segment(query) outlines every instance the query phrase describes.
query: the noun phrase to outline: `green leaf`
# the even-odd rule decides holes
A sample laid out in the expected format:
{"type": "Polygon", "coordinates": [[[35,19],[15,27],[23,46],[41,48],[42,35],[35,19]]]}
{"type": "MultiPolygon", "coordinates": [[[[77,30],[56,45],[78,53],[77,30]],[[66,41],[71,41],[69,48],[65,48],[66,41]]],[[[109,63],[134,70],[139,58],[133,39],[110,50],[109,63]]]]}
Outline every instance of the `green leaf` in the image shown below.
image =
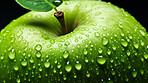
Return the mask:
{"type": "Polygon", "coordinates": [[[30,10],[42,12],[46,12],[49,11],[58,6],[62,3],[62,0],[17,0],[15,1],[23,7],[30,10]]]}

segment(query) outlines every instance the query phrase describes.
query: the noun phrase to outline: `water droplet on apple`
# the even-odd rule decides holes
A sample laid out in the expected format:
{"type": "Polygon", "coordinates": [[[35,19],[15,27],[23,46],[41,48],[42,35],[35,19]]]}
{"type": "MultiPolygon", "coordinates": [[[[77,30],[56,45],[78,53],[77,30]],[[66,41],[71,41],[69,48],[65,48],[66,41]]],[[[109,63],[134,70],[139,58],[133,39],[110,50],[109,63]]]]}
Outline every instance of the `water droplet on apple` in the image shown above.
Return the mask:
{"type": "Polygon", "coordinates": [[[50,39],[50,43],[53,44],[56,42],[52,39],[51,41],[50,39]]]}
{"type": "Polygon", "coordinates": [[[144,54],[144,58],[147,59],[148,59],[148,54],[144,54]]]}
{"type": "Polygon", "coordinates": [[[34,63],[34,59],[32,59],[32,56],[30,60],[29,59],[30,63],[34,63]]]}
{"type": "Polygon", "coordinates": [[[10,59],[14,59],[16,54],[15,53],[14,49],[12,49],[9,53],[8,55],[10,59]]]}
{"type": "Polygon", "coordinates": [[[68,51],[64,51],[63,54],[63,58],[66,58],[64,59],[68,58],[69,54],[69,52],[68,51]]]}
{"type": "Polygon", "coordinates": [[[112,48],[114,50],[118,49],[117,48],[117,47],[113,45],[112,48]]]}
{"type": "Polygon", "coordinates": [[[58,44],[58,47],[62,47],[62,44],[58,44]]]}
{"type": "Polygon", "coordinates": [[[84,49],[83,51],[84,55],[87,55],[88,53],[87,49],[84,49]]]}
{"type": "Polygon", "coordinates": [[[15,40],[15,38],[11,38],[10,44],[11,42],[12,44],[15,40]]]}
{"type": "Polygon", "coordinates": [[[123,32],[120,34],[123,38],[125,34],[123,32]]]}
{"type": "Polygon", "coordinates": [[[67,40],[65,43],[66,46],[70,45],[70,44],[67,40]]]}
{"type": "Polygon", "coordinates": [[[82,66],[79,62],[80,61],[76,61],[75,67],[77,70],[81,70],[82,66]]]}
{"type": "Polygon", "coordinates": [[[61,68],[61,66],[60,62],[58,62],[57,67],[57,68],[61,68]]]}
{"type": "Polygon", "coordinates": [[[145,43],[141,40],[140,39],[141,46],[144,46],[145,43]]]}
{"type": "Polygon", "coordinates": [[[44,64],[45,68],[49,68],[50,67],[50,63],[48,59],[44,64]]]}
{"type": "Polygon", "coordinates": [[[65,67],[65,69],[68,73],[69,72],[72,70],[72,66],[69,64],[68,63],[65,67]]]}
{"type": "Polygon", "coordinates": [[[143,37],[144,35],[145,37],[146,33],[144,31],[140,30],[139,31],[143,37]]]}
{"type": "Polygon", "coordinates": [[[98,37],[100,36],[99,32],[95,32],[94,34],[97,38],[98,37]]]}
{"type": "Polygon", "coordinates": [[[39,71],[42,72],[42,68],[40,67],[39,66],[39,71]]]}
{"type": "Polygon", "coordinates": [[[115,69],[112,69],[111,74],[114,75],[117,73],[113,70],[115,69]]]}
{"type": "Polygon", "coordinates": [[[74,73],[73,77],[76,78],[77,78],[77,75],[74,73]]]}
{"type": "Polygon", "coordinates": [[[110,55],[111,55],[111,50],[108,49],[107,54],[110,55]]]}
{"type": "Polygon", "coordinates": [[[40,58],[42,56],[41,52],[37,52],[36,55],[37,58],[40,58]]]}
{"type": "Polygon", "coordinates": [[[127,47],[128,43],[126,40],[122,39],[121,40],[121,45],[125,47],[127,47]]]}
{"type": "Polygon", "coordinates": [[[31,14],[27,15],[28,18],[33,17],[33,16],[34,15],[31,14]]]}
{"type": "Polygon", "coordinates": [[[129,34],[128,36],[130,40],[131,39],[133,38],[132,35],[129,34]]]}
{"type": "Polygon", "coordinates": [[[22,31],[18,31],[17,34],[17,36],[20,36],[24,33],[22,31]]]}
{"type": "Polygon", "coordinates": [[[21,63],[22,66],[27,66],[27,61],[24,59],[21,63]]]}
{"type": "Polygon", "coordinates": [[[67,79],[65,75],[63,75],[63,80],[66,80],[67,79]]]}
{"type": "Polygon", "coordinates": [[[38,43],[35,47],[35,48],[36,51],[40,51],[42,48],[43,47],[39,44],[38,43]]]}
{"type": "Polygon", "coordinates": [[[137,76],[137,70],[136,72],[134,68],[132,74],[134,78],[137,76]]]}
{"type": "Polygon", "coordinates": [[[133,44],[136,49],[140,48],[139,47],[138,43],[134,42],[134,44],[133,44]]]}
{"type": "Polygon", "coordinates": [[[97,62],[102,65],[105,64],[106,60],[105,57],[102,56],[98,56],[97,58],[97,62]]]}
{"type": "Polygon", "coordinates": [[[63,1],[61,0],[55,0],[52,2],[55,6],[60,6],[58,5],[62,4],[63,1]]]}
{"type": "Polygon", "coordinates": [[[144,74],[144,70],[142,69],[140,69],[140,72],[142,76],[144,74]]]}
{"type": "Polygon", "coordinates": [[[88,63],[88,61],[89,61],[87,57],[85,57],[85,62],[88,63]]]}
{"type": "Polygon", "coordinates": [[[13,67],[15,71],[18,71],[19,67],[15,65],[14,67],[13,67]]]}
{"type": "Polygon", "coordinates": [[[103,42],[102,40],[103,45],[107,45],[109,42],[110,41],[106,38],[103,38],[103,42]]]}
{"type": "Polygon", "coordinates": [[[101,12],[100,11],[96,11],[95,16],[97,16],[101,14],[101,12]]]}
{"type": "Polygon", "coordinates": [[[4,54],[2,54],[0,58],[2,61],[4,58],[4,54]]]}
{"type": "Polygon", "coordinates": [[[105,26],[101,28],[104,30],[104,32],[107,28],[105,26]]]}
{"type": "Polygon", "coordinates": [[[101,55],[103,51],[101,48],[100,49],[99,47],[98,51],[101,55]]]}
{"type": "Polygon", "coordinates": [[[23,36],[19,36],[18,41],[22,41],[23,40],[23,36]]]}
{"type": "Polygon", "coordinates": [[[16,77],[16,82],[19,83],[21,82],[19,76],[17,79],[16,77]]]}
{"type": "Polygon", "coordinates": [[[89,71],[88,70],[86,73],[86,75],[89,79],[90,75],[89,71]]]}
{"type": "Polygon", "coordinates": [[[122,29],[123,28],[122,21],[121,23],[120,21],[118,25],[120,29],[121,28],[122,29]]]}
{"type": "Polygon", "coordinates": [[[127,55],[130,56],[131,53],[128,49],[127,51],[127,55]]]}

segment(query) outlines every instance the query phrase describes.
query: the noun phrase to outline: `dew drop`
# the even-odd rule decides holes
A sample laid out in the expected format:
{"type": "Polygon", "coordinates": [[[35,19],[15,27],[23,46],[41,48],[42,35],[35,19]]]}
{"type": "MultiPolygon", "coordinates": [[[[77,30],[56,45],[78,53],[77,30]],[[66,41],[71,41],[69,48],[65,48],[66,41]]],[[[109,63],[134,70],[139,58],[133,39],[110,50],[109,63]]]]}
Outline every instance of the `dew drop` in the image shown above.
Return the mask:
{"type": "Polygon", "coordinates": [[[38,51],[40,51],[42,48],[43,47],[39,44],[35,46],[35,50],[38,51]]]}
{"type": "Polygon", "coordinates": [[[115,50],[116,50],[116,46],[112,46],[112,49],[115,50]]]}
{"type": "Polygon", "coordinates": [[[40,67],[39,66],[39,71],[42,72],[42,68],[40,67]]]}
{"type": "Polygon", "coordinates": [[[71,44],[67,41],[68,42],[65,42],[66,47],[67,46],[71,44]]]}
{"type": "Polygon", "coordinates": [[[117,34],[114,33],[114,37],[117,37],[117,34]]]}
{"type": "Polygon", "coordinates": [[[77,75],[74,73],[73,77],[76,78],[77,78],[77,75]]]}
{"type": "Polygon", "coordinates": [[[138,43],[135,43],[134,41],[134,46],[137,50],[139,47],[138,43]]]}
{"type": "Polygon", "coordinates": [[[140,43],[141,41],[141,46],[144,46],[145,43],[141,40],[140,43]]]}
{"type": "Polygon", "coordinates": [[[89,54],[88,53],[87,49],[84,49],[83,54],[85,55],[89,54]]]}
{"type": "Polygon", "coordinates": [[[119,22],[118,26],[120,27],[118,28],[123,28],[123,26],[121,22],[119,22]]]}
{"type": "Polygon", "coordinates": [[[110,41],[106,38],[103,38],[103,42],[102,40],[103,45],[107,45],[109,42],[110,41]]]}
{"type": "Polygon", "coordinates": [[[123,38],[125,34],[123,33],[121,33],[121,35],[123,38]]]}
{"type": "Polygon", "coordinates": [[[87,71],[86,75],[89,79],[90,75],[89,71],[87,71]]]}
{"type": "Polygon", "coordinates": [[[127,36],[130,38],[128,39],[132,39],[132,35],[127,36]]]}
{"type": "Polygon", "coordinates": [[[97,38],[98,37],[100,36],[99,32],[95,32],[94,34],[97,38]]]}
{"type": "Polygon", "coordinates": [[[134,68],[132,74],[134,78],[137,76],[137,73],[134,68]]]}
{"type": "Polygon", "coordinates": [[[144,70],[142,69],[140,69],[140,72],[142,76],[144,74],[144,70]]]}
{"type": "Polygon", "coordinates": [[[18,71],[19,67],[17,66],[15,66],[13,67],[15,71],[18,71]]]}
{"type": "Polygon", "coordinates": [[[88,59],[89,58],[85,57],[85,62],[88,63],[88,59]]]}
{"type": "Polygon", "coordinates": [[[20,83],[20,78],[17,78],[16,81],[18,83],[20,83]]]}
{"type": "Polygon", "coordinates": [[[108,50],[107,53],[109,55],[111,55],[111,50],[108,50]]]}
{"type": "Polygon", "coordinates": [[[37,58],[40,58],[42,56],[41,52],[37,52],[36,55],[37,58]]]}
{"type": "Polygon", "coordinates": [[[96,68],[96,75],[99,75],[99,70],[100,69],[96,68]]]}
{"type": "Polygon", "coordinates": [[[103,56],[98,56],[97,58],[97,62],[102,65],[105,64],[106,60],[103,56]]]}
{"type": "Polygon", "coordinates": [[[126,40],[122,39],[121,40],[121,45],[125,47],[127,47],[128,43],[126,40]]]}
{"type": "Polygon", "coordinates": [[[112,69],[111,74],[114,75],[117,73],[112,69]]]}
{"type": "Polygon", "coordinates": [[[15,38],[11,38],[11,41],[9,42],[13,43],[15,40],[15,38]]]}
{"type": "Polygon", "coordinates": [[[127,52],[128,57],[129,55],[130,57],[130,53],[131,54],[129,50],[127,52]]]}
{"type": "Polygon", "coordinates": [[[34,63],[34,60],[32,58],[28,61],[30,61],[30,63],[34,63]]]}
{"type": "Polygon", "coordinates": [[[148,54],[144,54],[144,58],[147,59],[148,59],[148,54]]]}
{"type": "Polygon", "coordinates": [[[65,70],[68,72],[70,72],[72,70],[72,66],[69,64],[65,66],[65,70]]]}
{"type": "Polygon", "coordinates": [[[27,61],[24,59],[21,63],[22,66],[27,66],[27,61]]]}
{"type": "Polygon", "coordinates": [[[101,12],[100,11],[96,11],[95,16],[97,16],[101,14],[101,12]]]}
{"type": "Polygon", "coordinates": [[[13,48],[9,53],[8,55],[10,59],[14,59],[15,57],[15,52],[13,48]]]}
{"type": "Polygon", "coordinates": [[[54,40],[50,40],[50,43],[53,44],[56,42],[54,40]]]}
{"type": "Polygon", "coordinates": [[[63,1],[61,0],[55,0],[52,2],[55,6],[60,6],[58,5],[62,4],[63,1]]]}
{"type": "Polygon", "coordinates": [[[103,51],[100,47],[98,50],[98,53],[102,54],[103,51]]]}
{"type": "Polygon", "coordinates": [[[75,67],[77,70],[81,70],[82,66],[79,62],[78,60],[75,65],[75,67]]]}
{"type": "Polygon", "coordinates": [[[58,44],[59,47],[62,47],[62,44],[58,44]]]}
{"type": "Polygon", "coordinates": [[[139,31],[143,37],[144,36],[147,34],[143,31],[141,30],[139,31]]]}
{"type": "Polygon", "coordinates": [[[49,68],[50,66],[50,62],[48,61],[47,60],[44,64],[45,68],[49,68]]]}
{"type": "Polygon", "coordinates": [[[66,58],[64,59],[68,58],[69,54],[69,52],[68,51],[64,51],[63,54],[63,58],[66,58]]]}
{"type": "Polygon", "coordinates": [[[57,68],[61,68],[61,65],[58,61],[57,68]]]}
{"type": "Polygon", "coordinates": [[[66,80],[67,79],[65,75],[63,75],[63,80],[66,80]]]}
{"type": "Polygon", "coordinates": [[[24,33],[22,31],[18,31],[17,34],[17,36],[20,36],[24,33]]]}
{"type": "Polygon", "coordinates": [[[2,61],[4,58],[4,54],[2,54],[0,58],[2,61]]]}

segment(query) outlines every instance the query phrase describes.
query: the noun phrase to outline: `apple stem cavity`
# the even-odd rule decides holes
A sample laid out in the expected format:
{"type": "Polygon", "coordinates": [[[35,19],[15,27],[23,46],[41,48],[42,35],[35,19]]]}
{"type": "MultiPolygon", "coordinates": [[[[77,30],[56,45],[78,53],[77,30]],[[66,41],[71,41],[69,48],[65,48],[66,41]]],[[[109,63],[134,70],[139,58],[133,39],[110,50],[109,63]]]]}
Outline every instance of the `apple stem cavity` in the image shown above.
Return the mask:
{"type": "Polygon", "coordinates": [[[61,25],[63,30],[63,35],[67,34],[68,33],[67,29],[64,18],[64,12],[60,11],[58,11],[54,13],[54,16],[57,18],[61,25]]]}

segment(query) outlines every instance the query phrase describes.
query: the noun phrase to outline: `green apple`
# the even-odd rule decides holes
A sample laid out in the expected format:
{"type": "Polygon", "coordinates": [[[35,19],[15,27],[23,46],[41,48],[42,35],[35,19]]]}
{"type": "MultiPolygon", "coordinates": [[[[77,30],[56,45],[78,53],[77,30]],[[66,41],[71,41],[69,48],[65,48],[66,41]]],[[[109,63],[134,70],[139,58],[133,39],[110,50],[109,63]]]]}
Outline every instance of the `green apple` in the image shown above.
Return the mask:
{"type": "Polygon", "coordinates": [[[75,1],[77,2],[69,1],[64,1],[57,9],[64,12],[65,21],[69,33],[63,36],[63,31],[59,22],[54,16],[54,10],[47,12],[39,12],[31,11],[13,21],[2,30],[0,34],[0,83],[13,83],[17,82],[26,83],[45,83],[49,82],[54,83],[62,82],[85,83],[99,83],[97,82],[110,83],[126,82],[143,83],[148,81],[148,34],[143,26],[138,22],[128,13],[122,9],[115,6],[110,3],[99,1],[75,1]]]}

